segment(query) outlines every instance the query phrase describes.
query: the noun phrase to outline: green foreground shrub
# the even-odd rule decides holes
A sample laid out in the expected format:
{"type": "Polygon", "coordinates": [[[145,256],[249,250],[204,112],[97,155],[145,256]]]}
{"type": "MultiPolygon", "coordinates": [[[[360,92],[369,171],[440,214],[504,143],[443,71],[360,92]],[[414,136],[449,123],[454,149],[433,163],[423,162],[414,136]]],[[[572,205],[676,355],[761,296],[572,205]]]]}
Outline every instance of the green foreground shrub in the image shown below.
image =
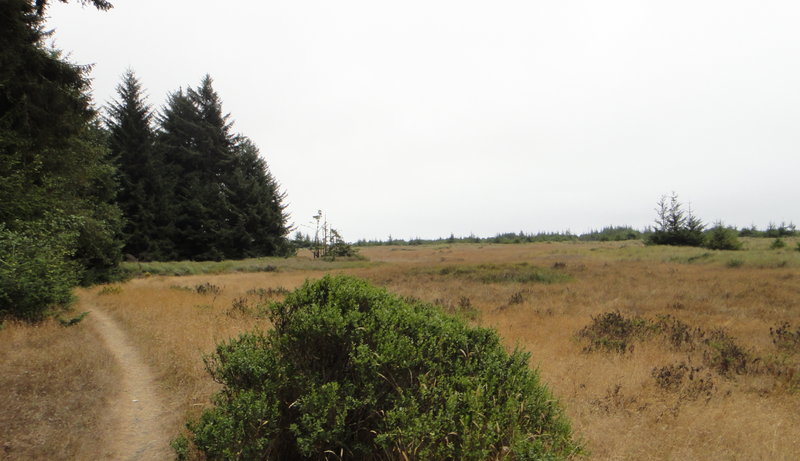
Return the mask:
{"type": "Polygon", "coordinates": [[[0,222],[0,316],[9,315],[26,320],[35,321],[43,318],[50,307],[68,304],[72,299],[72,288],[78,283],[79,273],[79,266],[69,258],[74,254],[74,243],[77,234],[51,222],[36,222],[28,224],[19,230],[11,230],[0,222]]]}
{"type": "Polygon", "coordinates": [[[356,278],[327,276],[317,281],[308,282],[269,309],[274,328],[266,333],[253,332],[218,346],[216,353],[206,361],[213,378],[225,386],[213,399],[215,405],[189,426],[194,445],[210,459],[312,459],[415,460],[562,459],[581,451],[572,439],[569,424],[556,401],[527,364],[529,355],[518,350],[507,354],[493,330],[471,327],[425,303],[409,302],[356,278]]]}

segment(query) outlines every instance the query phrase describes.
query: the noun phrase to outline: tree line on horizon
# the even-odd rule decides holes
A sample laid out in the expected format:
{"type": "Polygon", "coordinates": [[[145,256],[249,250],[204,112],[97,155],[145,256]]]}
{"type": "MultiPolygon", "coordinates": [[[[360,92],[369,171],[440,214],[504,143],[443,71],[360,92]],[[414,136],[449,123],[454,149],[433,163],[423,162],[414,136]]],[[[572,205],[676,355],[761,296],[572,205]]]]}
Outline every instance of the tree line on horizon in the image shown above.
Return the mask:
{"type": "MultiPolygon", "coordinates": [[[[628,226],[607,226],[579,234],[567,230],[559,232],[517,232],[499,233],[491,237],[482,237],[474,235],[464,236],[456,236],[451,233],[449,237],[442,237],[430,239],[419,238],[403,239],[394,238],[390,235],[386,240],[374,239],[359,239],[352,245],[359,246],[378,246],[468,243],[495,244],[515,244],[545,242],[602,242],[640,240],[647,244],[685,246],[705,246],[710,236],[724,232],[727,239],[738,237],[773,238],[792,237],[799,234],[794,223],[770,223],[764,230],[752,225],[748,227],[738,228],[717,222],[709,228],[692,214],[690,220],[679,201],[673,215],[669,216],[669,208],[663,209],[667,213],[662,217],[659,213],[654,226],[638,229],[628,226]]],[[[293,244],[301,249],[310,245],[310,235],[297,231],[292,238],[293,244]]],[[[669,198],[665,195],[659,202],[669,198]]]]}
{"type": "MultiPolygon", "coordinates": [[[[0,314],[9,313],[22,318],[39,319],[48,307],[70,302],[74,285],[109,281],[119,276],[119,263],[125,253],[142,260],[192,259],[213,260],[284,254],[290,250],[284,196],[253,141],[235,132],[208,75],[196,88],[174,91],[158,114],[146,104],[140,84],[130,70],[118,88],[118,99],[109,103],[105,116],[91,103],[90,66],[75,65],[46,43],[53,33],[45,29],[44,16],[47,0],[7,0],[0,3],[0,314]]],[[[103,9],[111,8],[107,1],[82,1],[103,9]]]]}

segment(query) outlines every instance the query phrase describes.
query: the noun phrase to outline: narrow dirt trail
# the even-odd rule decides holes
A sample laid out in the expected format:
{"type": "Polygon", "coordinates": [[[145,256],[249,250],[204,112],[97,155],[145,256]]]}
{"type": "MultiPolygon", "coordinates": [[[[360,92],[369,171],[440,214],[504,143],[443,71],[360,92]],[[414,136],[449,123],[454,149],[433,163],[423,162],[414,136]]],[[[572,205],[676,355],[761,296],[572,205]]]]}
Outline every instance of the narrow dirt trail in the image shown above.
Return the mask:
{"type": "Polygon", "coordinates": [[[123,332],[108,314],[93,306],[90,316],[91,323],[100,335],[115,358],[120,369],[119,391],[110,403],[109,427],[106,428],[106,448],[103,456],[107,459],[133,461],[162,460],[175,458],[169,446],[169,434],[164,427],[165,407],[159,395],[152,372],[123,332]]]}

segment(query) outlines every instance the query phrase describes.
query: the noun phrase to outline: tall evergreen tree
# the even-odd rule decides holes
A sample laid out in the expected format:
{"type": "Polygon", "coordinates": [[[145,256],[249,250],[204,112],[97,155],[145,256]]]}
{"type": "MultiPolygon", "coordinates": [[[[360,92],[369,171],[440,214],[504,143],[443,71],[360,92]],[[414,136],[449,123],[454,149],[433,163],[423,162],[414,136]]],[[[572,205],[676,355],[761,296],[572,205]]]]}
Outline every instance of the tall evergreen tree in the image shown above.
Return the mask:
{"type": "Polygon", "coordinates": [[[131,69],[124,74],[121,84],[117,87],[118,99],[108,105],[106,123],[109,133],[109,147],[119,169],[119,191],[118,202],[126,221],[124,230],[126,243],[124,251],[142,260],[157,260],[170,259],[173,255],[171,233],[172,188],[169,184],[170,178],[167,166],[154,147],[154,133],[152,128],[153,112],[146,102],[141,85],[131,69]]]}
{"type": "Polygon", "coordinates": [[[173,236],[177,258],[205,260],[270,255],[286,251],[285,236],[288,231],[282,196],[263,159],[259,158],[257,148],[246,138],[232,133],[228,115],[223,112],[220,98],[213,88],[211,78],[207,75],[198,87],[185,91],[179,90],[171,95],[160,119],[160,128],[157,138],[157,148],[168,164],[174,167],[175,232],[173,236]]]}
{"type": "Polygon", "coordinates": [[[210,144],[203,129],[198,109],[187,92],[180,90],[170,95],[167,106],[161,118],[161,127],[157,140],[157,148],[159,153],[172,168],[175,206],[174,221],[175,231],[172,236],[177,259],[221,259],[225,256],[217,247],[221,240],[219,236],[220,227],[218,210],[217,175],[213,172],[207,148],[210,144]]]}

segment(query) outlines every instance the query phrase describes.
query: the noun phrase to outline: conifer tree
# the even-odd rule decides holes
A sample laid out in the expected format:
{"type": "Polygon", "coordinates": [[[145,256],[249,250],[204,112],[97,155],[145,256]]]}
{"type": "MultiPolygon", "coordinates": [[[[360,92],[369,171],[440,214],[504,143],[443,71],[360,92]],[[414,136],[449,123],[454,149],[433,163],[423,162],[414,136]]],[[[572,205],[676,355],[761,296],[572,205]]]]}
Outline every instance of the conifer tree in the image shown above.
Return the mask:
{"type": "Polygon", "coordinates": [[[212,260],[281,254],[289,249],[285,236],[288,231],[283,195],[254,144],[245,137],[232,133],[229,115],[223,113],[221,99],[213,88],[211,78],[207,75],[198,87],[186,91],[180,90],[171,95],[160,119],[160,127],[157,139],[157,149],[173,172],[175,209],[174,218],[175,231],[173,237],[177,257],[183,259],[212,260]]]}
{"type": "Polygon", "coordinates": [[[668,197],[663,195],[657,204],[657,217],[655,221],[656,226],[653,232],[648,238],[647,242],[651,244],[667,245],[701,246],[704,242],[704,225],[701,220],[694,215],[690,209],[684,211],[684,205],[678,200],[678,196],[674,192],[668,197]]]}
{"type": "Polygon", "coordinates": [[[45,46],[44,41],[51,34],[44,31],[43,20],[30,0],[7,0],[0,3],[0,204],[0,240],[12,246],[4,250],[0,296],[9,306],[0,305],[0,311],[24,305],[31,309],[21,316],[33,318],[45,308],[44,303],[63,301],[72,281],[80,279],[84,284],[108,279],[120,259],[120,214],[114,203],[115,192],[114,169],[109,160],[103,133],[99,127],[89,94],[88,67],[76,65],[65,60],[57,50],[45,46]],[[16,289],[32,279],[36,278],[39,293],[16,289]],[[26,252],[16,252],[21,247],[8,242],[37,242],[26,252]],[[40,296],[40,301],[24,300],[20,297],[40,296]],[[61,294],[48,297],[47,292],[61,294]]]}
{"type": "Polygon", "coordinates": [[[289,233],[288,219],[283,202],[286,195],[279,190],[279,185],[269,170],[266,162],[260,157],[259,150],[253,142],[245,137],[240,137],[235,147],[235,160],[234,167],[225,177],[225,186],[232,238],[227,247],[235,257],[247,257],[282,254],[290,250],[285,236],[289,233]]]}
{"type": "Polygon", "coordinates": [[[126,240],[124,251],[141,260],[163,260],[172,258],[171,220],[172,197],[168,167],[154,147],[154,133],[152,128],[153,114],[151,107],[146,102],[141,85],[132,70],[128,70],[117,88],[118,100],[110,103],[107,109],[108,115],[105,121],[109,132],[109,147],[119,169],[119,189],[118,202],[126,220],[124,231],[126,240]]]}
{"type": "Polygon", "coordinates": [[[173,174],[171,182],[174,200],[174,212],[173,216],[174,232],[172,236],[176,259],[220,259],[222,255],[213,248],[217,239],[214,233],[215,226],[212,221],[215,217],[210,208],[210,202],[214,200],[214,194],[207,193],[210,176],[206,171],[208,167],[199,148],[200,123],[197,111],[187,93],[182,90],[178,90],[169,96],[167,104],[160,118],[160,129],[156,140],[158,153],[170,167],[173,174]]]}

